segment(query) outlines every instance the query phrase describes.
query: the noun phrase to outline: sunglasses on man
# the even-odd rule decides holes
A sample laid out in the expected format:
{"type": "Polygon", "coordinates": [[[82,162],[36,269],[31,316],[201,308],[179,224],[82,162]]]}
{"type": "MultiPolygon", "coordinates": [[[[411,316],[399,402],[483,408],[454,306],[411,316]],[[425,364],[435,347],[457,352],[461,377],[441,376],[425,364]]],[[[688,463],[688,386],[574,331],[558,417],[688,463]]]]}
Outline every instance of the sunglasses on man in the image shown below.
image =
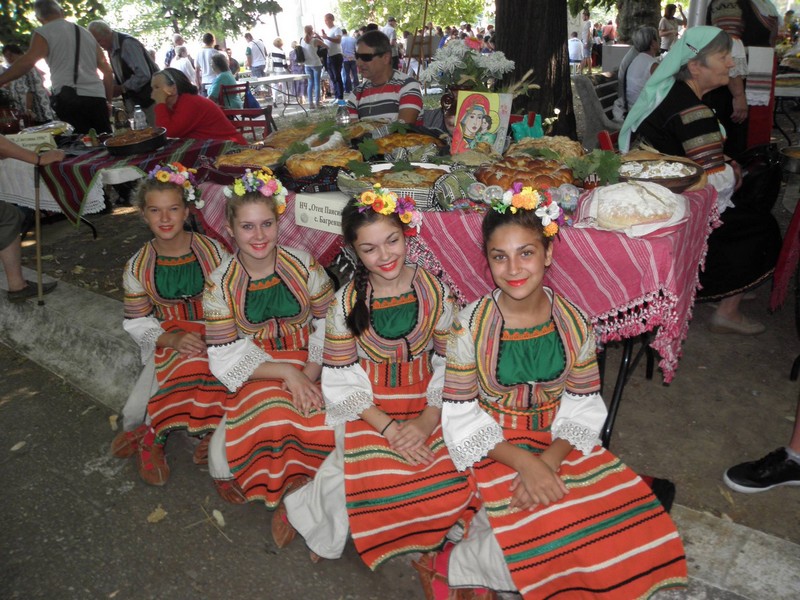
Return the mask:
{"type": "Polygon", "coordinates": [[[359,60],[363,62],[370,62],[376,57],[381,56],[386,53],[380,52],[382,53],[358,53],[354,53],[356,60],[359,60]]]}

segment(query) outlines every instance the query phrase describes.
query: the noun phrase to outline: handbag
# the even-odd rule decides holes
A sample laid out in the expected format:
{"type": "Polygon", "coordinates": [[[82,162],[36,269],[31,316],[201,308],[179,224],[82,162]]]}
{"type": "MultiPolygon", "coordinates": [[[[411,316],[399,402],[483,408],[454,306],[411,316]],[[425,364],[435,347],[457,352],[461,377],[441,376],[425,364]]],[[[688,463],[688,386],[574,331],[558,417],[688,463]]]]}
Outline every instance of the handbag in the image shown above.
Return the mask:
{"type": "Polygon", "coordinates": [[[75,48],[75,53],[73,73],[73,86],[62,86],[57,94],[51,95],[50,103],[55,110],[68,108],[70,105],[74,105],[78,98],[77,87],[78,66],[80,46],[80,30],[78,26],[74,24],[76,41],[75,48]]]}
{"type": "Polygon", "coordinates": [[[257,109],[261,108],[260,104],[253,94],[248,84],[245,90],[244,94],[243,103],[243,108],[248,109],[257,109]]]}

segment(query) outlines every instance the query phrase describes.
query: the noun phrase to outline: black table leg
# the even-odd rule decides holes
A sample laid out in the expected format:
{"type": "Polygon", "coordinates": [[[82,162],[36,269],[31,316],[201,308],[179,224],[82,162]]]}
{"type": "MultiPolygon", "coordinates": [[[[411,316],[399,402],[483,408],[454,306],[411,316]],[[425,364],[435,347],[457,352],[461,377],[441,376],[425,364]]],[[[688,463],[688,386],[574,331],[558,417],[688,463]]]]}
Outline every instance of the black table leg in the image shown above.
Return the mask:
{"type": "Polygon", "coordinates": [[[626,338],[623,343],[623,353],[620,364],[612,398],[609,408],[608,415],[602,431],[601,440],[604,447],[609,448],[611,436],[614,424],[619,408],[627,378],[635,341],[635,338],[626,338]]]}
{"type": "Polygon", "coordinates": [[[96,228],[93,223],[83,216],[80,216],[80,221],[84,223],[88,226],[89,226],[92,232],[93,238],[93,239],[97,239],[98,235],[97,229],[96,228]]]}

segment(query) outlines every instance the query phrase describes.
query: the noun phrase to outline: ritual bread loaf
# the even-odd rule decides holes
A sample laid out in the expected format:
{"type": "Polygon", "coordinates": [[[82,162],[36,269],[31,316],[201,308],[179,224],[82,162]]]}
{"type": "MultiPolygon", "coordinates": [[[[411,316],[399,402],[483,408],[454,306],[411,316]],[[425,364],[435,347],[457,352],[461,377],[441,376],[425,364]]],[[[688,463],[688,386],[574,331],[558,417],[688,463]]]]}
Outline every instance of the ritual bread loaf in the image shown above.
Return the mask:
{"type": "Polygon", "coordinates": [[[442,146],[443,142],[437,138],[422,134],[411,132],[405,133],[393,133],[375,140],[377,145],[379,154],[385,154],[396,148],[406,148],[431,144],[442,146]]]}
{"type": "Polygon", "coordinates": [[[267,137],[264,141],[264,145],[269,147],[281,149],[285,150],[288,146],[294,142],[301,142],[314,132],[316,125],[312,124],[300,127],[296,127],[284,129],[274,132],[267,137]]]}
{"type": "Polygon", "coordinates": [[[327,150],[344,147],[346,145],[343,135],[337,131],[333,131],[332,133],[323,136],[318,134],[313,134],[302,141],[308,146],[310,150],[316,150],[318,151],[327,150]]]}
{"type": "Polygon", "coordinates": [[[506,156],[517,154],[532,148],[539,149],[545,148],[554,151],[562,158],[579,157],[584,154],[583,147],[579,142],[572,140],[565,136],[545,136],[538,138],[525,138],[511,145],[506,152],[506,156]]]}
{"type": "Polygon", "coordinates": [[[395,171],[389,170],[379,171],[363,178],[374,183],[378,183],[385,188],[431,188],[438,179],[448,172],[442,169],[421,167],[417,166],[409,170],[395,171]]]}
{"type": "Polygon", "coordinates": [[[591,201],[597,203],[597,223],[601,228],[615,230],[624,230],[635,225],[644,225],[666,221],[671,218],[678,206],[678,200],[674,193],[662,186],[648,182],[625,182],[599,188],[594,191],[591,201]]]}
{"type": "Polygon", "coordinates": [[[352,160],[363,161],[363,157],[359,151],[346,148],[336,148],[336,149],[317,151],[310,151],[305,153],[292,155],[285,163],[285,165],[291,176],[297,178],[313,176],[318,174],[323,166],[344,167],[352,160]]]}
{"type": "Polygon", "coordinates": [[[283,151],[279,149],[269,148],[261,149],[246,149],[241,151],[223,155],[217,158],[215,162],[215,167],[254,167],[261,168],[274,166],[278,161],[282,155],[283,151]]]}
{"type": "Polygon", "coordinates": [[[498,185],[505,189],[511,188],[514,183],[519,182],[523,185],[538,188],[557,187],[565,183],[573,183],[573,174],[571,170],[557,161],[549,159],[539,159],[524,155],[508,156],[502,160],[489,165],[483,166],[476,170],[475,176],[478,181],[487,185],[498,185]]]}

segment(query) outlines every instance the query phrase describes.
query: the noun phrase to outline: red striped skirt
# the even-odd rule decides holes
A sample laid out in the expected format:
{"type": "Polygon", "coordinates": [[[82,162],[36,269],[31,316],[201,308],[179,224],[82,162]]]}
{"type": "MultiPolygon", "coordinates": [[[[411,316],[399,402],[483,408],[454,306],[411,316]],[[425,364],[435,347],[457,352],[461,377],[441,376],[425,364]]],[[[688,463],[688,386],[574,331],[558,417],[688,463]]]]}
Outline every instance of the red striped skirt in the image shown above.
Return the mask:
{"type": "MultiPolygon", "coordinates": [[[[277,380],[258,379],[246,382],[236,393],[229,394],[227,402],[226,451],[230,468],[249,501],[262,500],[273,510],[279,504],[287,484],[294,478],[313,477],[323,461],[335,448],[333,429],[325,426],[325,411],[314,411],[307,418],[294,407],[290,393],[282,388],[283,381],[277,380]]],[[[274,359],[289,362],[302,369],[307,359],[307,351],[283,351],[269,350],[274,359]]]]}
{"type": "MultiPolygon", "coordinates": [[[[184,356],[172,348],[156,348],[154,356],[158,389],[149,401],[147,410],[155,430],[157,443],[164,443],[168,434],[173,430],[184,429],[194,436],[215,430],[224,415],[224,405],[227,394],[227,390],[210,371],[207,354],[189,357],[184,356]]],[[[162,324],[166,332],[173,332],[179,330],[195,332],[205,336],[205,324],[188,321],[167,321],[162,324]]]]}
{"type": "MultiPolygon", "coordinates": [[[[527,599],[561,598],[578,599],[598,598],[627,600],[648,596],[659,590],[686,586],[687,582],[687,567],[682,543],[675,526],[647,485],[616,457],[598,445],[588,457],[573,449],[562,464],[559,473],[570,492],[558,502],[529,511],[507,511],[511,496],[509,488],[516,474],[512,469],[488,458],[476,464],[473,471],[495,535],[503,550],[507,566],[520,593],[527,599]]],[[[538,454],[550,445],[551,433],[504,429],[506,441],[538,454]]]]}
{"type": "MultiPolygon", "coordinates": [[[[466,474],[457,472],[449,456],[438,424],[426,443],[434,452],[434,461],[428,465],[411,465],[398,453],[392,450],[384,437],[363,420],[346,423],[345,450],[345,489],[350,528],[355,545],[365,563],[373,570],[386,560],[404,553],[437,549],[443,544],[446,534],[457,523],[466,524],[479,506],[466,474]]],[[[409,363],[376,365],[368,361],[361,361],[372,384],[375,405],[397,421],[413,419],[427,407],[426,392],[431,373],[428,355],[409,363]]]]}

